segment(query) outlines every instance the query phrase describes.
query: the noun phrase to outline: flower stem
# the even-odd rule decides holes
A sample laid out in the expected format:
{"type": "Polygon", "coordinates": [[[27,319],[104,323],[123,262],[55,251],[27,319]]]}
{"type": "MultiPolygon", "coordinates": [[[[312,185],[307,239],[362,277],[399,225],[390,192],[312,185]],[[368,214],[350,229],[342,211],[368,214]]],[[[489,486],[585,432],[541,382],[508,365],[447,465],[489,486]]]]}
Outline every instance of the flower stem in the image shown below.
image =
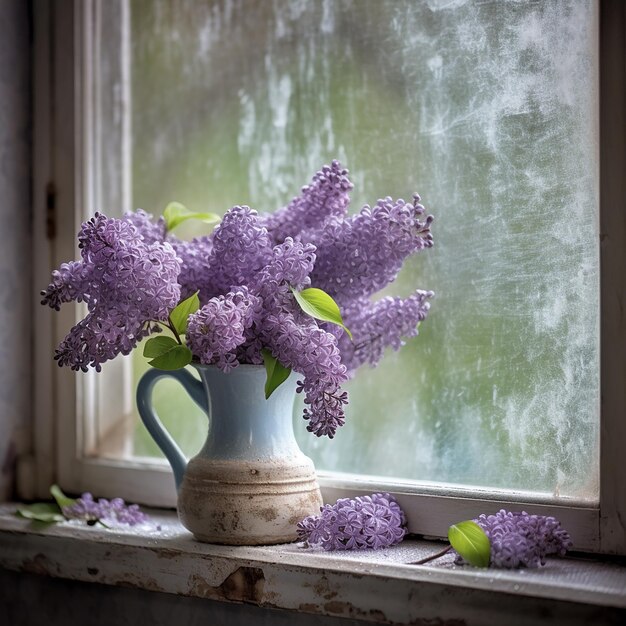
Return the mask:
{"type": "Polygon", "coordinates": [[[424,558],[417,561],[408,563],[409,564],[417,565],[421,565],[431,561],[439,558],[447,553],[453,548],[449,544],[446,548],[434,554],[424,558]]]}

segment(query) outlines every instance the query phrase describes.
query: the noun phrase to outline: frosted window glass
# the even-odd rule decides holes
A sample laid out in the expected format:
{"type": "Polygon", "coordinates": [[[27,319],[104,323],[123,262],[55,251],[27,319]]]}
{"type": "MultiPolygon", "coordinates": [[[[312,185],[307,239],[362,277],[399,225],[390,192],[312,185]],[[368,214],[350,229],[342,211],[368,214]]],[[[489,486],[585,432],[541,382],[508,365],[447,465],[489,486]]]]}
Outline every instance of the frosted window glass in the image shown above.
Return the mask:
{"type": "MultiPolygon", "coordinates": [[[[336,156],[353,171],[353,210],[384,195],[407,198],[416,190],[434,216],[435,247],[411,260],[389,292],[406,296],[417,286],[437,292],[429,318],[400,353],[390,353],[376,370],[363,369],[348,387],[351,397],[347,423],[334,440],[318,439],[305,431],[299,406],[294,414],[299,441],[318,468],[391,477],[528,490],[595,499],[599,424],[598,340],[597,3],[574,0],[483,2],[456,0],[200,1],[131,0],[133,205],[157,213],[173,198],[194,209],[222,212],[236,203],[271,211],[287,203],[318,167],[336,156]]],[[[188,453],[196,451],[206,431],[205,420],[174,384],[159,391],[160,410],[188,453]]],[[[157,452],[139,427],[134,445],[137,455],[157,452]]],[[[136,356],[136,375],[143,366],[136,356]]]]}

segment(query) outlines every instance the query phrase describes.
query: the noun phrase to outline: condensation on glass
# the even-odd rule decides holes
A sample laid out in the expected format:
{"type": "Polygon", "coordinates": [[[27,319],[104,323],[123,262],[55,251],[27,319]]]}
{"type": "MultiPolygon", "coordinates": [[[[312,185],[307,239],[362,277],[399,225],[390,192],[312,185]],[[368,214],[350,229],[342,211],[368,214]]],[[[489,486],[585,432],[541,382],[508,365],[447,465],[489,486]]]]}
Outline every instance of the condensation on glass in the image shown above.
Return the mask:
{"type": "MultiPolygon", "coordinates": [[[[389,353],[378,369],[363,369],[348,386],[351,398],[347,422],[334,440],[318,439],[306,432],[299,404],[294,418],[300,444],[321,469],[397,478],[533,491],[592,500],[597,498],[599,409],[599,314],[597,106],[597,3],[572,0],[477,2],[458,0],[198,1],[130,0],[130,96],[132,104],[132,205],[159,214],[169,200],[178,200],[193,209],[221,212],[238,203],[265,211],[285,205],[320,166],[337,157],[351,170],[354,183],[352,211],[385,195],[407,198],[417,190],[434,218],[435,247],[410,260],[388,292],[405,296],[418,287],[436,291],[429,319],[399,353],[389,353]]],[[[159,412],[188,454],[196,452],[205,436],[206,420],[175,384],[163,383],[157,392],[159,412]]],[[[134,435],[134,454],[159,454],[139,426],[134,435]]],[[[138,352],[133,365],[137,378],[146,366],[138,352]]],[[[110,52],[102,42],[102,64],[110,52]]]]}

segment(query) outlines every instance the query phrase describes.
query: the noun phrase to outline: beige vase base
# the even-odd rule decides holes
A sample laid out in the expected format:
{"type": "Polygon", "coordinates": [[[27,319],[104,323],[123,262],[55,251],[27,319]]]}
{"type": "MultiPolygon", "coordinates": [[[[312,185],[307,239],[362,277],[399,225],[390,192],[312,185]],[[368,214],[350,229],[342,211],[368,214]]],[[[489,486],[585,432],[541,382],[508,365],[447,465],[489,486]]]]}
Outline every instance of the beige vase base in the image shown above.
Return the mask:
{"type": "Polygon", "coordinates": [[[201,542],[231,545],[265,545],[292,542],[297,540],[296,526],[305,516],[318,514],[322,504],[322,500],[313,465],[306,457],[300,456],[293,459],[246,461],[231,460],[219,461],[196,457],[189,462],[179,493],[178,504],[178,514],[182,524],[201,542]]]}

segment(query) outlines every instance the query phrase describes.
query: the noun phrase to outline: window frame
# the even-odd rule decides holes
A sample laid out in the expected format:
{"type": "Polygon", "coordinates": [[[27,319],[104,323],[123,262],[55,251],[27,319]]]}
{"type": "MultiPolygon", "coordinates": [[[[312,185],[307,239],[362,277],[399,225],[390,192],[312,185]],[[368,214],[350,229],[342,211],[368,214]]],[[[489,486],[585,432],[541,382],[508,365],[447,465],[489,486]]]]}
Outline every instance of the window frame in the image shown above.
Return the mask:
{"type": "MultiPolygon", "coordinates": [[[[623,446],[626,442],[626,380],[625,267],[626,222],[624,218],[626,150],[624,44],[625,6],[618,0],[595,0],[599,16],[600,207],[601,345],[600,506],[566,497],[559,506],[544,495],[525,492],[396,481],[392,483],[369,477],[318,472],[325,501],[382,490],[395,494],[411,520],[410,532],[430,536],[446,536],[448,525],[504,506],[557,516],[571,533],[577,550],[626,555],[626,538],[621,520],[626,518],[626,491],[618,478],[623,446]]],[[[93,154],[93,103],[91,65],[93,42],[89,35],[93,16],[104,0],[34,0],[35,51],[34,56],[34,164],[33,189],[34,289],[48,283],[51,269],[75,255],[75,234],[79,227],[78,207],[92,206],[93,191],[88,164],[93,154]]],[[[107,497],[119,496],[157,506],[174,507],[176,496],[170,467],[159,460],[114,460],[83,454],[93,436],[83,418],[93,395],[85,391],[81,376],[70,370],[58,368],[51,358],[52,351],[76,320],[78,307],[67,307],[54,316],[37,302],[34,307],[34,356],[36,382],[34,432],[34,470],[22,482],[22,492],[43,497],[54,480],[72,494],[90,490],[107,497]]],[[[109,0],[124,9],[129,0],[109,0]]],[[[94,383],[91,373],[86,375],[87,386],[94,383]]]]}

